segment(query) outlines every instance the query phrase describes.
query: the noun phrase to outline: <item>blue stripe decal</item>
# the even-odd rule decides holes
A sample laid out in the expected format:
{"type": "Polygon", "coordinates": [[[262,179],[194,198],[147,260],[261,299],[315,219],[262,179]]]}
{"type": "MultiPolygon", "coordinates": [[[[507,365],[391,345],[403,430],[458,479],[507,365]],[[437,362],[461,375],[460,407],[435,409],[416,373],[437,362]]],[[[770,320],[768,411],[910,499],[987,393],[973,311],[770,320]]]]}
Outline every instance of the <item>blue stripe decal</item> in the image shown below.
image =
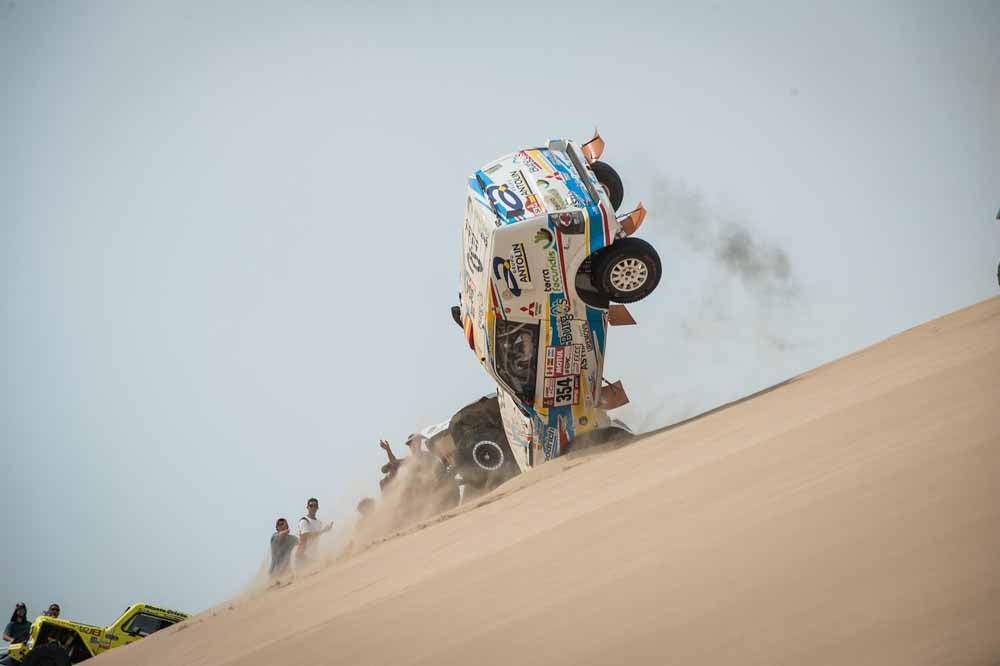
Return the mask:
{"type": "MultiPolygon", "coordinates": [[[[569,167],[558,154],[546,149],[543,153],[556,171],[563,175],[568,189],[583,203],[588,215],[590,232],[590,252],[592,253],[604,247],[608,242],[604,234],[603,220],[599,206],[599,202],[594,202],[584,183],[579,179],[575,177],[569,167]]],[[[586,174],[581,174],[581,177],[586,177],[586,174]]]]}
{"type": "Polygon", "coordinates": [[[480,196],[485,196],[484,191],[475,177],[470,177],[468,181],[469,187],[480,196]]]}
{"type": "Polygon", "coordinates": [[[604,233],[604,229],[603,218],[601,214],[599,206],[588,207],[590,226],[590,246],[589,250],[591,254],[603,248],[607,243],[604,233]],[[593,213],[596,209],[596,215],[593,213]]]}
{"type": "Polygon", "coordinates": [[[604,311],[590,306],[586,306],[586,314],[589,328],[596,336],[596,343],[602,357],[605,353],[606,337],[606,328],[605,315],[604,311]]]}

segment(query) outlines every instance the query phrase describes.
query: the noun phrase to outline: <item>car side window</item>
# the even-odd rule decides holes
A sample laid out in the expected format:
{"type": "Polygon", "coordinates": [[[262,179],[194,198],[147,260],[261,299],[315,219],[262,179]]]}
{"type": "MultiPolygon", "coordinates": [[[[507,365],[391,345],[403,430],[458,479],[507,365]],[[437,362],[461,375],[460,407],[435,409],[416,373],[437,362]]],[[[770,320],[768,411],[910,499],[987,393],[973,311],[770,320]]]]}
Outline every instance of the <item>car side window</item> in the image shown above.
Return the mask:
{"type": "Polygon", "coordinates": [[[174,624],[174,622],[170,620],[153,616],[145,613],[137,613],[132,619],[127,622],[123,629],[125,633],[136,636],[144,637],[149,635],[174,624]]]}

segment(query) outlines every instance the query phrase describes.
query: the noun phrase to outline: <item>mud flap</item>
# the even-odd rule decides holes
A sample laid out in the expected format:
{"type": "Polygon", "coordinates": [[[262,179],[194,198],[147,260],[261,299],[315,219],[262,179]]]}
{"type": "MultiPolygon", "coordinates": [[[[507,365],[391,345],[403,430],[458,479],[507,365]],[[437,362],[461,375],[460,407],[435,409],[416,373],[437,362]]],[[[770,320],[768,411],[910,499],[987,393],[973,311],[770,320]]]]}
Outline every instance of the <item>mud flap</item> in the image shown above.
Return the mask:
{"type": "Polygon", "coordinates": [[[608,321],[609,325],[614,326],[635,325],[637,323],[625,306],[621,304],[610,304],[608,310],[608,321]]]}
{"type": "Polygon", "coordinates": [[[601,409],[611,410],[629,403],[629,400],[620,380],[602,387],[598,405],[601,409]]]}
{"type": "Polygon", "coordinates": [[[595,127],[594,136],[590,140],[581,146],[581,150],[588,161],[589,164],[599,159],[605,147],[605,142],[595,127]]]}
{"type": "Polygon", "coordinates": [[[648,212],[640,201],[635,209],[624,216],[619,218],[619,223],[625,235],[630,236],[634,234],[642,224],[648,212]]]}

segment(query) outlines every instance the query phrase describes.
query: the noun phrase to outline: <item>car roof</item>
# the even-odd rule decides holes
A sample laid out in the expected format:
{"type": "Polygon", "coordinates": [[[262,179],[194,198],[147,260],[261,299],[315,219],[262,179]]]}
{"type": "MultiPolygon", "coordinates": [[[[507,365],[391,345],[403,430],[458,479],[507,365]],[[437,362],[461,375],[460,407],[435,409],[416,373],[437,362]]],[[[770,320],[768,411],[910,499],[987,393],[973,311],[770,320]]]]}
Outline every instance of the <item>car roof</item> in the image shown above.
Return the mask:
{"type": "Polygon", "coordinates": [[[499,225],[507,225],[532,219],[543,215],[585,208],[595,203],[584,181],[568,154],[552,148],[567,143],[552,141],[548,147],[530,148],[503,156],[477,170],[469,180],[469,186],[483,204],[492,211],[499,225]]]}

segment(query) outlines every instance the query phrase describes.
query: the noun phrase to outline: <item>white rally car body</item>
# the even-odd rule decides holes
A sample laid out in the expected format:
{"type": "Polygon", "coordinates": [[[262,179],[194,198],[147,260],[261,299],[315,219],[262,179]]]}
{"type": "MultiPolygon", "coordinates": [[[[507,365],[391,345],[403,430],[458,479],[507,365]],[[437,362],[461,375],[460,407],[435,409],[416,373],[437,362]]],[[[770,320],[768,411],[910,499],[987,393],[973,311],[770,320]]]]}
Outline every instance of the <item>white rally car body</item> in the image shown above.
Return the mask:
{"type": "Polygon", "coordinates": [[[611,424],[605,408],[619,406],[602,400],[602,377],[610,308],[608,301],[587,290],[586,261],[594,254],[637,228],[635,212],[618,220],[607,192],[589,167],[595,152],[566,140],[556,140],[543,147],[524,150],[500,158],[478,170],[468,180],[461,267],[460,320],[471,348],[498,385],[499,404],[507,436],[522,467],[561,455],[573,437],[611,424]]]}

